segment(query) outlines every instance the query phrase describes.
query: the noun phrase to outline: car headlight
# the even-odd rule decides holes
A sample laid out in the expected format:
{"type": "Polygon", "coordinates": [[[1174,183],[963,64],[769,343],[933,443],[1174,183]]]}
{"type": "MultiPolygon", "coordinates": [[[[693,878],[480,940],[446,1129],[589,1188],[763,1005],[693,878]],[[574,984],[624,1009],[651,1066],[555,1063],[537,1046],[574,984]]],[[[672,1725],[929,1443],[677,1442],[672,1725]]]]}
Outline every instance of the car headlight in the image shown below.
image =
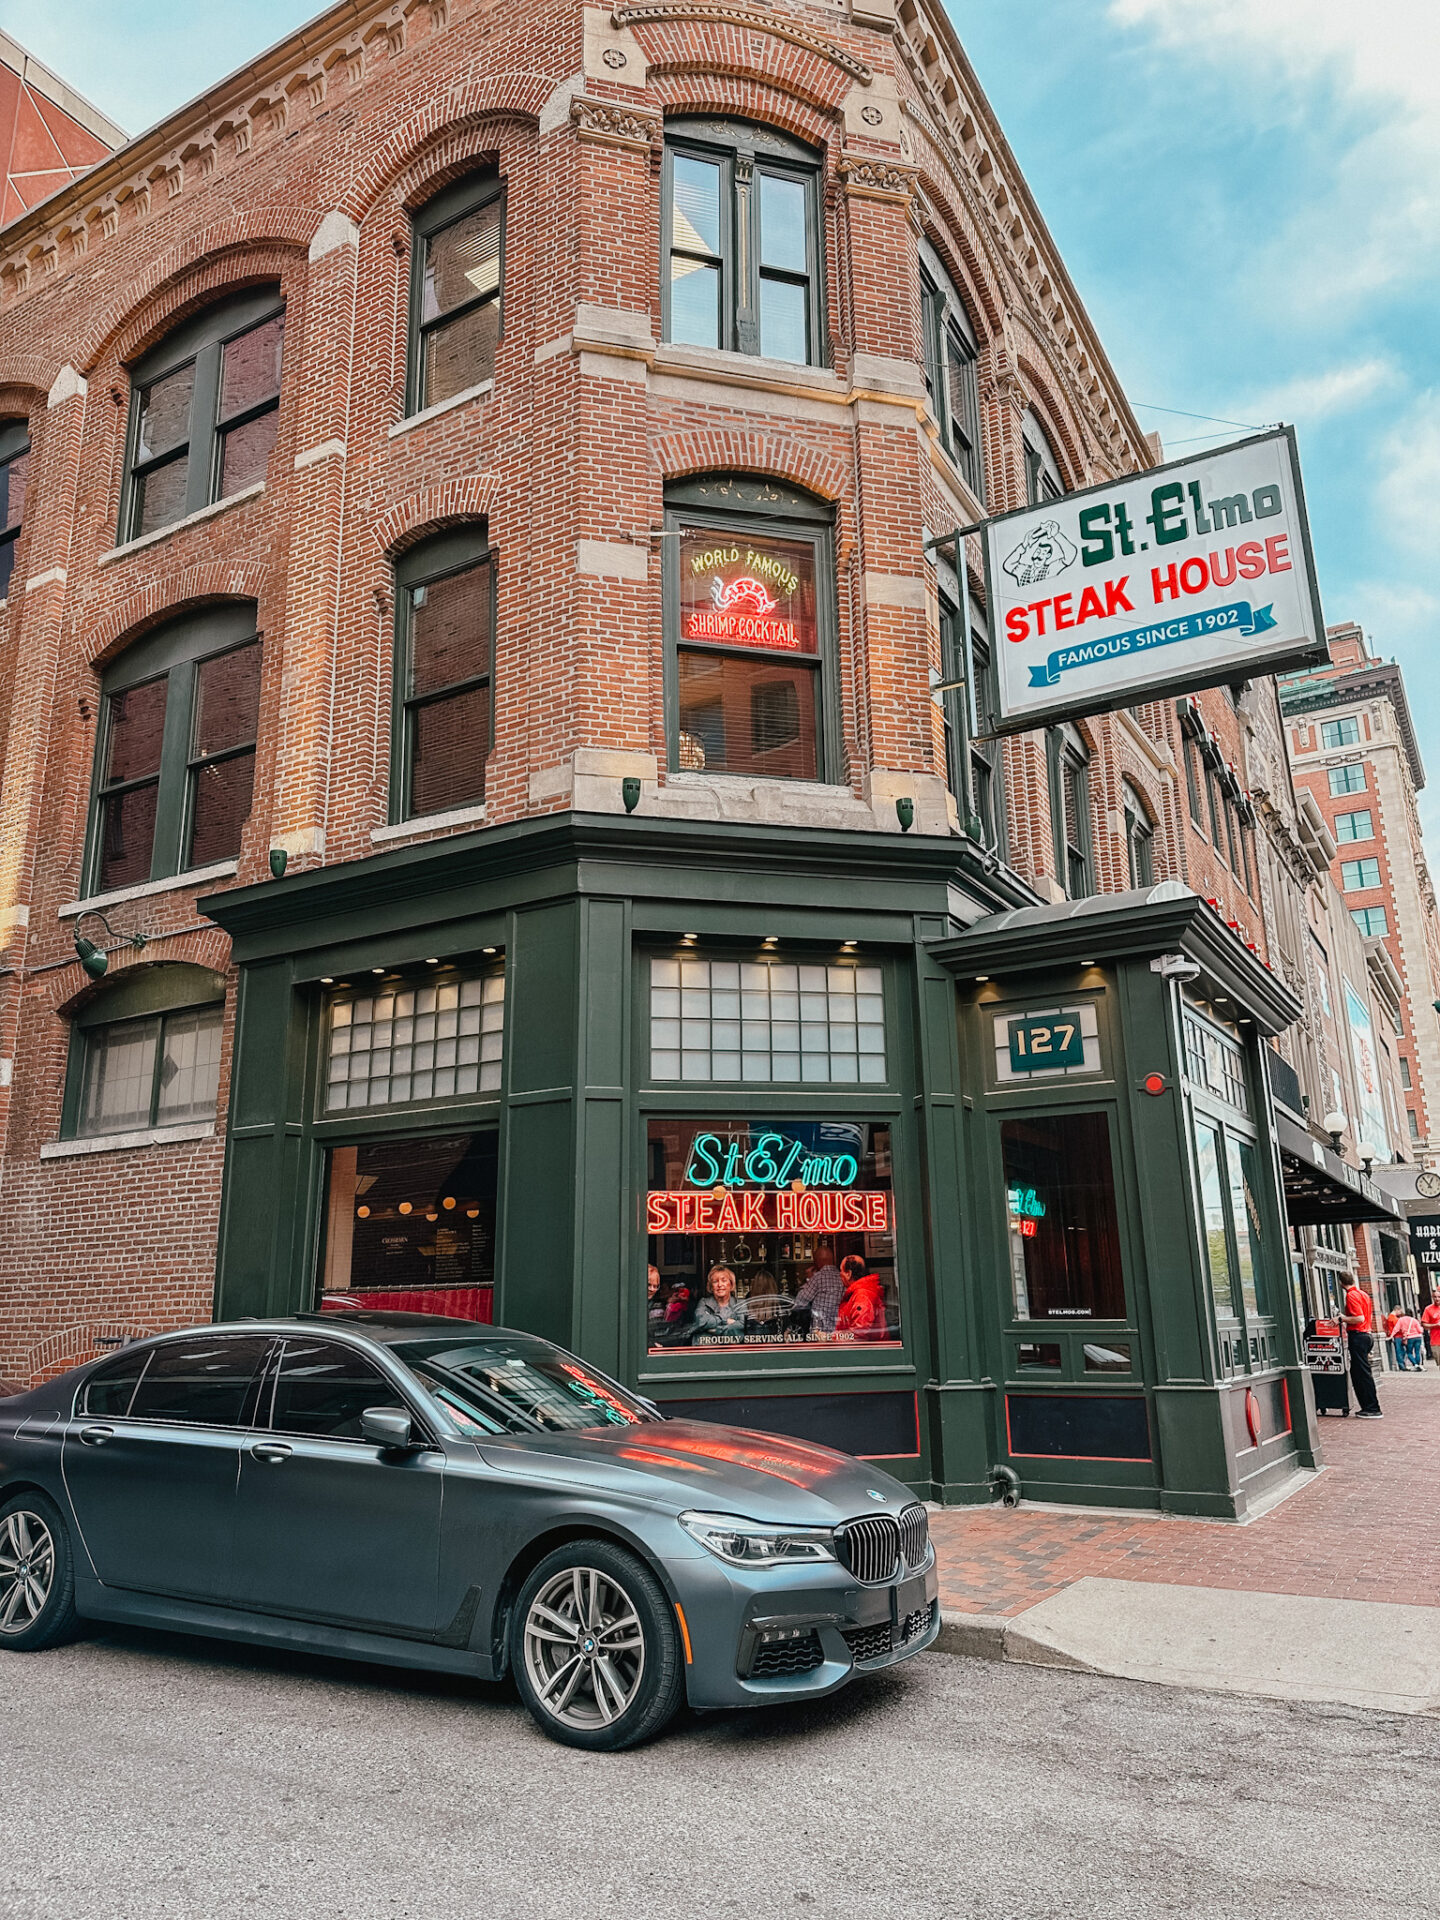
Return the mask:
{"type": "Polygon", "coordinates": [[[833,1530],[822,1527],[780,1527],[734,1515],[690,1511],[679,1515],[681,1525],[708,1550],[728,1563],[751,1567],[835,1560],[833,1530]]]}

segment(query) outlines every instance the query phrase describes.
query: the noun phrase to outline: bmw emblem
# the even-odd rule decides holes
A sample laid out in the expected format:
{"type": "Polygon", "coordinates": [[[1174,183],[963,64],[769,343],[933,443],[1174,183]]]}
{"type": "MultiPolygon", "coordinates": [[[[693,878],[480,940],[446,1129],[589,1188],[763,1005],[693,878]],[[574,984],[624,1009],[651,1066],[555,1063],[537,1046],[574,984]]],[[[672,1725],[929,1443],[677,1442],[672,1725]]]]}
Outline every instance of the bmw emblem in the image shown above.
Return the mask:
{"type": "Polygon", "coordinates": [[[874,1500],[883,1502],[886,1497],[884,1493],[878,1490],[871,1488],[867,1488],[867,1495],[874,1500]]]}

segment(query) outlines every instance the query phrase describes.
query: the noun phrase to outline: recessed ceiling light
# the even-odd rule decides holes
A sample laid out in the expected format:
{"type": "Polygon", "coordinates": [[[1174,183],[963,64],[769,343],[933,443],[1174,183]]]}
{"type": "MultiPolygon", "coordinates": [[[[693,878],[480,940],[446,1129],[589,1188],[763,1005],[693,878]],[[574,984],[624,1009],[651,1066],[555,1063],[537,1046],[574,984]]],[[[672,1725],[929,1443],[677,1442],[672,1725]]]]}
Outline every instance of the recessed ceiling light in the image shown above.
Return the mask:
{"type": "Polygon", "coordinates": [[[483,952],[488,955],[496,954],[497,948],[493,946],[487,946],[483,948],[483,952]]]}
{"type": "Polygon", "coordinates": [[[334,980],[332,976],[321,976],[321,984],[330,985],[334,985],[334,980]]]}
{"type": "Polygon", "coordinates": [[[431,957],[426,959],[425,964],[428,966],[437,966],[441,963],[438,958],[431,957]]]}
{"type": "Polygon", "coordinates": [[[371,968],[371,974],[378,976],[383,975],[385,968],[378,966],[371,968]]]}

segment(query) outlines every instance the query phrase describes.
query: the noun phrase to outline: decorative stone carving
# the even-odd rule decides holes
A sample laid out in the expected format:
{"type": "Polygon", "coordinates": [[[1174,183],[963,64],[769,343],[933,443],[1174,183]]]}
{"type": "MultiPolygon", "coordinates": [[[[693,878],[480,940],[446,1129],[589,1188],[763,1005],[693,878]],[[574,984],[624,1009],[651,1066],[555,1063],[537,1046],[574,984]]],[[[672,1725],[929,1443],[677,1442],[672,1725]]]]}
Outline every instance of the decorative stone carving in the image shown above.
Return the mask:
{"type": "Polygon", "coordinates": [[[844,181],[847,192],[855,196],[909,202],[917,180],[917,170],[882,159],[845,155],[840,159],[838,170],[844,181]]]}
{"type": "Polygon", "coordinates": [[[659,115],[637,107],[581,95],[570,101],[570,118],[580,138],[625,147],[648,149],[662,137],[662,122],[659,115]]]}
{"type": "Polygon", "coordinates": [[[713,22],[741,27],[757,35],[767,35],[794,44],[837,66],[867,86],[874,77],[873,70],[863,61],[792,18],[772,15],[761,8],[725,0],[649,0],[648,4],[619,5],[610,16],[617,27],[670,22],[713,22]]]}

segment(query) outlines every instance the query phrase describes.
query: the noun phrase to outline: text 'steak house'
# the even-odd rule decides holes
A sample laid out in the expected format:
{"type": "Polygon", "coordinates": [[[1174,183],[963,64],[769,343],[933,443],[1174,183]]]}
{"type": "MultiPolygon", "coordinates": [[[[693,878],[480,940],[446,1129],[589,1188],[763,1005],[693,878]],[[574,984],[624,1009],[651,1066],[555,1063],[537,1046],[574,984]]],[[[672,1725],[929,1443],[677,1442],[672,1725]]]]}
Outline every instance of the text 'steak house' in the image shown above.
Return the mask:
{"type": "Polygon", "coordinates": [[[0,881],[0,1112],[0,1372],[25,1379],[162,1324],[345,1304],[461,1312],[539,1331],[581,1351],[662,1403],[845,1445],[946,1500],[988,1499],[999,1466],[1036,1494],[1229,1515],[1314,1456],[1313,1417],[1297,1355],[1263,1041],[1296,1012],[1266,964],[1247,847],[1222,915],[1189,887],[1181,723],[1173,701],[1000,744],[978,733],[989,666],[974,542],[961,578],[929,538],[1154,459],[941,8],[673,0],[615,8],[349,0],[0,233],[0,458],[9,481],[0,661],[6,775],[0,881]],[[71,933],[80,930],[111,956],[98,982],[76,960],[71,933]]]}

